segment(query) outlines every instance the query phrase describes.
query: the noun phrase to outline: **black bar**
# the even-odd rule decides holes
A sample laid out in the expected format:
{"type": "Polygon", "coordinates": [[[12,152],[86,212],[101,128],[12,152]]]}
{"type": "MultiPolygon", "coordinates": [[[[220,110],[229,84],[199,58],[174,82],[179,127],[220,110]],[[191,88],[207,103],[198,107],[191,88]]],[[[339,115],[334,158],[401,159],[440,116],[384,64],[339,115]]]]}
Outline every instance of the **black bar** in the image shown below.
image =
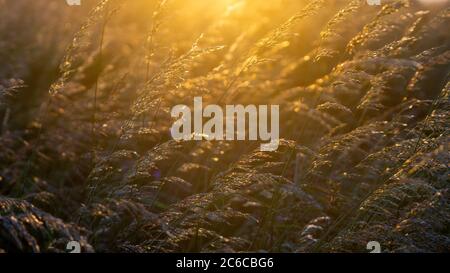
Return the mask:
{"type": "Polygon", "coordinates": [[[263,254],[259,253],[233,254],[222,254],[217,254],[26,254],[0,255],[0,268],[4,268],[7,263],[11,264],[17,270],[21,269],[44,270],[43,273],[52,270],[59,272],[107,272],[112,269],[116,272],[130,273],[135,272],[240,272],[336,272],[341,270],[363,272],[390,272],[395,269],[403,271],[415,269],[424,269],[428,272],[435,268],[443,268],[450,255],[446,254],[263,254]],[[209,260],[207,270],[204,262],[209,260]],[[197,261],[189,266],[189,261],[197,261]]]}

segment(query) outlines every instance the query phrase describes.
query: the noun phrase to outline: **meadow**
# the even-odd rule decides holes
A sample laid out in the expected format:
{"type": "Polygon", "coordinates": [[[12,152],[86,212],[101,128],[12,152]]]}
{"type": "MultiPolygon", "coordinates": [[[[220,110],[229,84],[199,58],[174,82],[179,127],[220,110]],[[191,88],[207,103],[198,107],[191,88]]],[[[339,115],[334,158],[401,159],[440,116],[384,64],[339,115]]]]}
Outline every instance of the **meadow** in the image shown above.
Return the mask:
{"type": "Polygon", "coordinates": [[[449,166],[450,86],[450,1],[381,0],[381,5],[370,5],[363,0],[82,0],[80,6],[69,6],[62,0],[31,1],[25,0],[0,0],[0,220],[0,252],[65,252],[68,241],[79,241],[82,252],[367,252],[367,242],[379,242],[383,252],[450,252],[450,170],[449,166]],[[176,120],[170,110],[179,104],[194,108],[194,97],[201,97],[204,105],[279,105],[279,142],[276,151],[260,151],[261,140],[173,140],[170,129],[176,120]]]}

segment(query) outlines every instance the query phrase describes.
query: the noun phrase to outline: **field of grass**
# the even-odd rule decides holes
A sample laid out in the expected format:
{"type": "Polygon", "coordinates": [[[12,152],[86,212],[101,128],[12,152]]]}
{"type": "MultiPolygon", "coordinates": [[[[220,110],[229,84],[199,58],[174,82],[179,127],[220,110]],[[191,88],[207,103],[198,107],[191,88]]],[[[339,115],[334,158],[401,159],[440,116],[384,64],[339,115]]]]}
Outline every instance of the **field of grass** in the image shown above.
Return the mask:
{"type": "Polygon", "coordinates": [[[379,241],[383,252],[450,252],[450,80],[450,1],[381,0],[381,5],[370,5],[363,0],[81,0],[81,6],[69,6],[62,0],[0,0],[0,198],[0,252],[65,252],[68,241],[79,241],[83,252],[367,252],[368,241],[379,241]],[[277,151],[262,152],[258,141],[174,141],[169,131],[174,121],[170,113],[172,107],[179,104],[192,105],[194,97],[202,97],[204,104],[280,105],[280,142],[277,151]]]}

